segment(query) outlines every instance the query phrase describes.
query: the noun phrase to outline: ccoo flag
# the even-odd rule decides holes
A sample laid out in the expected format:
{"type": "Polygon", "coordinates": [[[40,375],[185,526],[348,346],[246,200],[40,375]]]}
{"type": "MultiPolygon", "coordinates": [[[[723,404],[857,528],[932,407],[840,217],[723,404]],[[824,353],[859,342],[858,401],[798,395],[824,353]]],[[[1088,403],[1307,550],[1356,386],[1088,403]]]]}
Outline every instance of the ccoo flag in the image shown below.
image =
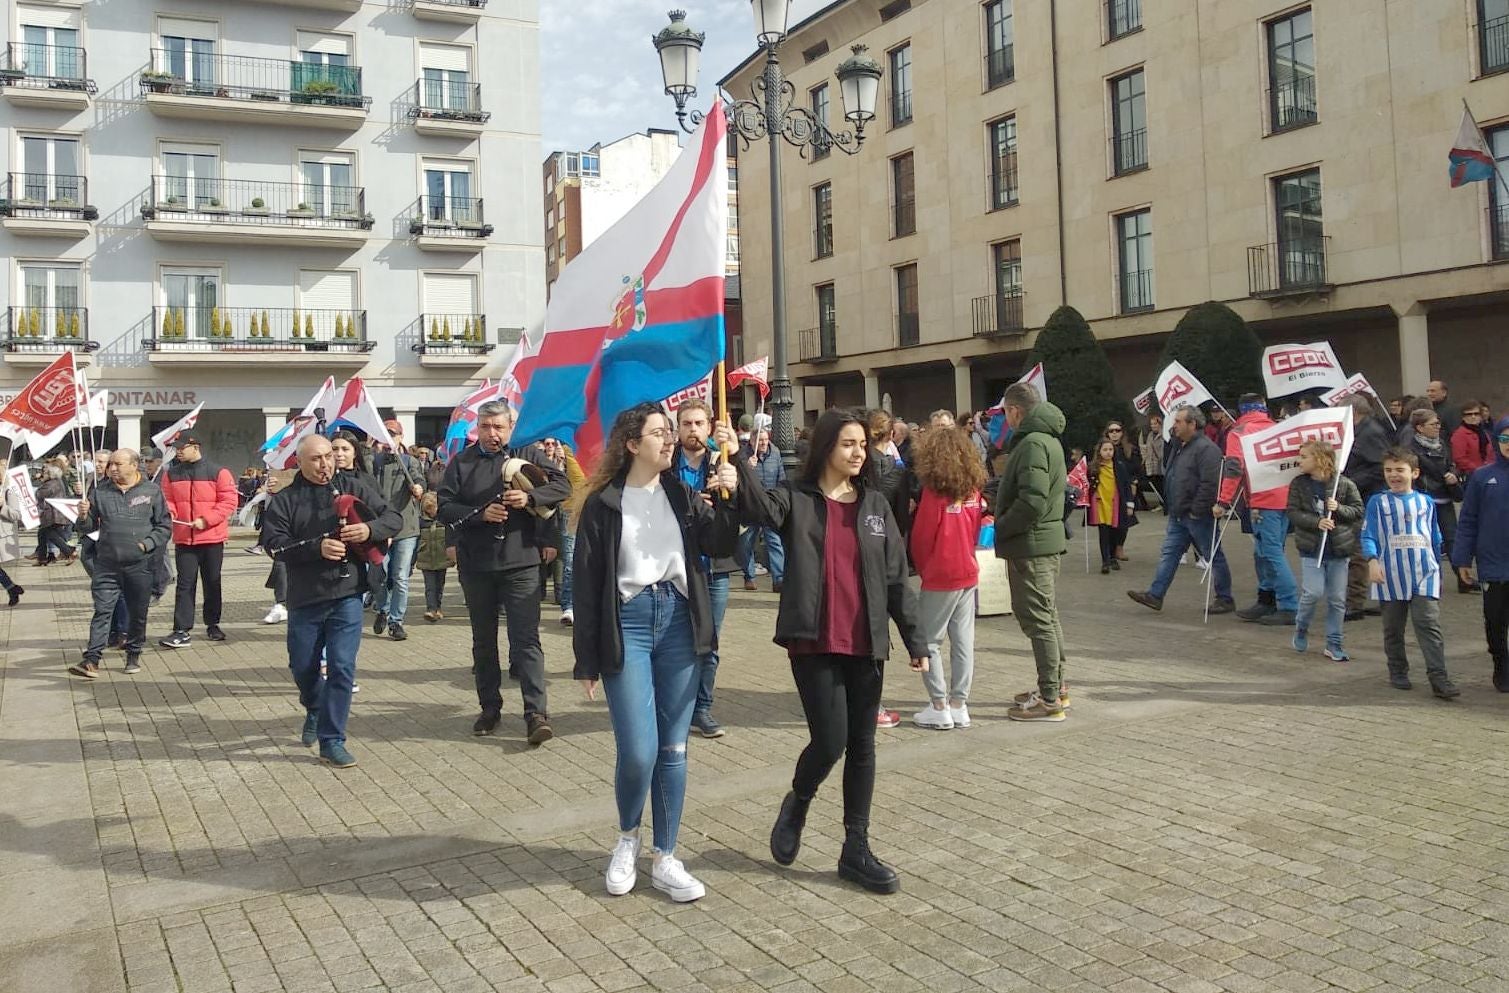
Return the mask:
{"type": "Polygon", "coordinates": [[[611,422],[620,412],[641,402],[655,402],[702,379],[724,357],[724,272],[728,215],[725,117],[721,106],[715,106],[664,178],[622,218],[567,266],[554,288],[536,353],[522,360],[514,371],[523,399],[512,443],[518,446],[554,436],[572,444],[585,467],[601,452],[611,422]]]}

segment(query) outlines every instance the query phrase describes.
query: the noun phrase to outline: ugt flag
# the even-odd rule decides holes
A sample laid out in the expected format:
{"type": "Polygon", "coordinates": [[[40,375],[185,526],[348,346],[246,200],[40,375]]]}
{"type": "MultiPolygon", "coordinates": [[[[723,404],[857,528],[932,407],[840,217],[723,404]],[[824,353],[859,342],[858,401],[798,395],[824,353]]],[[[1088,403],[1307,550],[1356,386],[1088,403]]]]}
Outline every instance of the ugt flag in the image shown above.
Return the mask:
{"type": "Polygon", "coordinates": [[[0,409],[0,432],[13,436],[20,430],[46,435],[75,419],[84,400],[80,399],[73,352],[65,349],[62,354],[30,381],[10,402],[0,409]]]}
{"type": "Polygon", "coordinates": [[[554,436],[572,445],[584,467],[596,460],[615,416],[640,402],[656,402],[702,379],[724,356],[723,304],[727,222],[726,120],[721,106],[715,106],[664,178],[622,218],[566,267],[553,291],[537,353],[522,360],[514,372],[524,398],[511,443],[518,446],[554,436]]]}
{"type": "Polygon", "coordinates": [[[1350,408],[1320,408],[1299,413],[1263,430],[1240,435],[1240,444],[1251,488],[1255,493],[1284,487],[1300,475],[1299,449],[1307,440],[1318,439],[1328,442],[1335,451],[1337,468],[1345,466],[1353,443],[1352,414],[1350,408]]]}
{"type": "Polygon", "coordinates": [[[1213,400],[1212,396],[1199,380],[1178,361],[1173,361],[1160,372],[1155,383],[1154,390],[1159,409],[1164,413],[1163,437],[1166,442],[1170,437],[1174,411],[1183,406],[1198,407],[1213,400]]]}
{"type": "Polygon", "coordinates": [[[1280,397],[1315,388],[1328,389],[1346,386],[1347,378],[1329,342],[1315,342],[1308,344],[1282,344],[1270,346],[1264,350],[1261,363],[1268,397],[1280,397]]]}
{"type": "Polygon", "coordinates": [[[1487,148],[1482,135],[1468,107],[1464,103],[1464,109],[1458,132],[1449,153],[1451,188],[1457,188],[1472,182],[1489,181],[1494,177],[1494,161],[1487,148]]]}

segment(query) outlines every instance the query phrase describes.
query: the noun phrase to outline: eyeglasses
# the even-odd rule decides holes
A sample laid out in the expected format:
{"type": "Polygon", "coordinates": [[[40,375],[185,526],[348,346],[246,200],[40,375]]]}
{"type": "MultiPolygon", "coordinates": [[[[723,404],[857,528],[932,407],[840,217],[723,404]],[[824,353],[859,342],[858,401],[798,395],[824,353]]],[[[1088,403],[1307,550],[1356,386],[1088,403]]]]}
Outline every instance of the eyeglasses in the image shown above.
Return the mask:
{"type": "Polygon", "coordinates": [[[1123,429],[1119,427],[1112,427],[1107,429],[1107,433],[1110,434],[1123,433],[1123,429]]]}
{"type": "Polygon", "coordinates": [[[1499,434],[1496,439],[1498,443],[1502,445],[1509,444],[1509,434],[1499,434]]]}
{"type": "Polygon", "coordinates": [[[673,437],[676,433],[669,429],[663,428],[659,428],[646,432],[640,436],[643,439],[663,440],[669,437],[673,437]]]}
{"type": "Polygon", "coordinates": [[[1483,416],[1481,412],[1477,411],[1471,411],[1469,412],[1465,412],[1461,415],[1464,419],[1469,418],[1479,418],[1483,416]]]}

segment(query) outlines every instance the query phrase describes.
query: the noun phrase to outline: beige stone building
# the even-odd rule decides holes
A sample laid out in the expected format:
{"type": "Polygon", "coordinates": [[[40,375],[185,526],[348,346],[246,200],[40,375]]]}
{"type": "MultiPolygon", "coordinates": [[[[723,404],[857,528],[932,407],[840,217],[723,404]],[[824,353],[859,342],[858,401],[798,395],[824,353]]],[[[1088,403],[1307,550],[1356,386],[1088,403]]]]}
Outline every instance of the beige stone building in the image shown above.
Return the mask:
{"type": "MultiPolygon", "coordinates": [[[[1166,335],[1190,305],[1216,299],[1236,308],[1266,343],[1330,339],[1349,372],[1364,371],[1382,394],[1421,393],[1430,377],[1447,379],[1454,397],[1509,406],[1509,360],[1503,349],[1509,282],[1509,6],[1500,0],[1381,0],[1283,5],[1282,0],[1089,0],[1073,3],[1019,0],[838,0],[792,28],[781,54],[800,103],[842,124],[834,64],[858,42],[886,67],[880,103],[860,154],[801,158],[786,148],[782,167],[791,370],[808,410],[891,399],[894,410],[915,420],[939,405],[971,410],[988,404],[1019,374],[1037,329],[1062,302],[1078,307],[1104,342],[1127,396],[1149,385],[1166,335]],[[1447,159],[1467,100],[1497,161],[1501,182],[1449,188],[1447,159]]],[[[767,225],[748,223],[741,232],[747,347],[756,355],[768,348],[770,244],[767,225]]],[[[746,218],[769,215],[767,156],[743,155],[740,195],[746,218]]],[[[762,61],[754,55],[721,82],[736,97],[746,95],[762,61]]]]}

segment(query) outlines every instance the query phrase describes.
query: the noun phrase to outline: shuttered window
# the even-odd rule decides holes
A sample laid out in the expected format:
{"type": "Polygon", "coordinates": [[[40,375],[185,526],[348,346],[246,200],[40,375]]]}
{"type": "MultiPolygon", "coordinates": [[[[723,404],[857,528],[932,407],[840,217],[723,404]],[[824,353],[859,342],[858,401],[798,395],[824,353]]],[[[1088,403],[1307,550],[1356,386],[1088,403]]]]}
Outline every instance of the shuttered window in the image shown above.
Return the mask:
{"type": "Polygon", "coordinates": [[[300,31],[297,35],[297,47],[300,52],[317,53],[346,56],[351,55],[351,40],[348,36],[300,31]]]}
{"type": "Polygon", "coordinates": [[[476,300],[476,276],[469,274],[427,274],[423,278],[424,311],[428,314],[460,314],[467,315],[477,313],[476,300]]]}
{"type": "Polygon", "coordinates": [[[78,30],[80,22],[80,10],[50,6],[46,7],[22,5],[18,5],[16,10],[18,23],[23,27],[28,26],[78,30]]]}
{"type": "Polygon", "coordinates": [[[302,309],[312,311],[337,311],[349,313],[356,309],[356,273],[344,271],[306,271],[300,271],[299,304],[302,309]]]}
{"type": "Polygon", "coordinates": [[[465,73],[470,70],[470,50],[463,46],[446,45],[427,43],[421,43],[420,50],[421,68],[454,71],[465,73]]]}
{"type": "Polygon", "coordinates": [[[217,36],[217,26],[215,22],[162,17],[158,24],[159,35],[163,38],[176,38],[200,40],[214,42],[217,36]]]}

